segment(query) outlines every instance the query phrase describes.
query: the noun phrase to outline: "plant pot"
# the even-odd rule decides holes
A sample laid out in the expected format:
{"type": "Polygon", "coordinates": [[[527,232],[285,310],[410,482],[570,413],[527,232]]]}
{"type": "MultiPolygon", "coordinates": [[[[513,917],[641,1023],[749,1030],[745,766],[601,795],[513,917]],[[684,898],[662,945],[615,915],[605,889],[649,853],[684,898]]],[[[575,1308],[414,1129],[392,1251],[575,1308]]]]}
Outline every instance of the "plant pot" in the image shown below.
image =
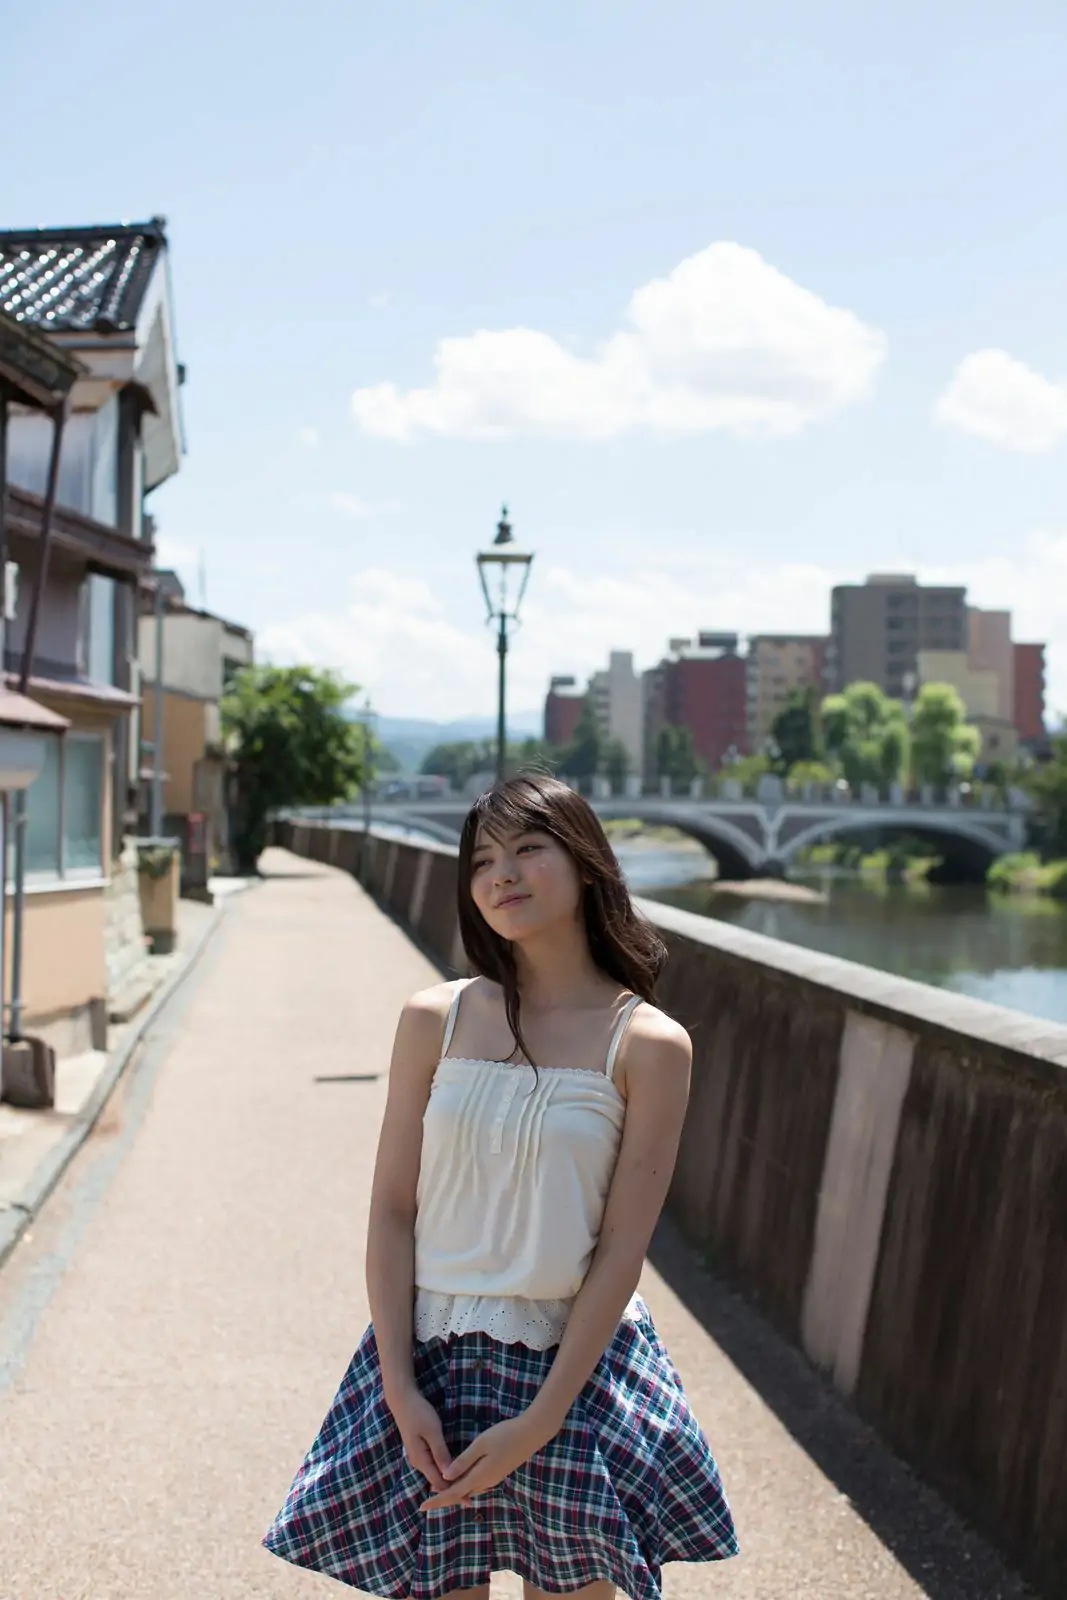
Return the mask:
{"type": "Polygon", "coordinates": [[[142,922],[145,934],[151,940],[152,954],[166,954],[173,950],[176,939],[180,876],[180,857],[176,850],[162,875],[154,875],[143,869],[139,871],[138,880],[142,922]]]}

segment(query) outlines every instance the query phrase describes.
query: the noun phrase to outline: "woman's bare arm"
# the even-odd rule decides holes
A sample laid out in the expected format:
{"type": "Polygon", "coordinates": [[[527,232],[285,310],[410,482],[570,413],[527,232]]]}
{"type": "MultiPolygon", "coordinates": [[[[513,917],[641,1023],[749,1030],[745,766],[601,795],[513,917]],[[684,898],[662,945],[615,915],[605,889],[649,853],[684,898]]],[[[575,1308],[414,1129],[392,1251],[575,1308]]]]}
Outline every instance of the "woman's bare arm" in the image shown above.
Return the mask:
{"type": "Polygon", "coordinates": [[[414,1388],[413,1348],[414,1262],[414,1236],[417,1188],[422,1144],[422,1121],[441,1047],[443,1026],[453,990],[443,983],[414,995],[404,1006],[397,1028],[390,1067],[387,1101],[379,1139],[373,1180],[366,1252],[367,1289],[386,1397],[391,1406],[414,1388]]]}
{"type": "Polygon", "coordinates": [[[646,1253],[673,1175],[688,1099],[693,1048],[687,1031],[663,1013],[650,1009],[636,1014],[625,1045],[626,1119],[599,1240],[584,1281],[573,1306],[556,1357],[529,1412],[546,1441],[554,1436],[612,1339],[628,1301],[638,1285],[646,1253]]]}

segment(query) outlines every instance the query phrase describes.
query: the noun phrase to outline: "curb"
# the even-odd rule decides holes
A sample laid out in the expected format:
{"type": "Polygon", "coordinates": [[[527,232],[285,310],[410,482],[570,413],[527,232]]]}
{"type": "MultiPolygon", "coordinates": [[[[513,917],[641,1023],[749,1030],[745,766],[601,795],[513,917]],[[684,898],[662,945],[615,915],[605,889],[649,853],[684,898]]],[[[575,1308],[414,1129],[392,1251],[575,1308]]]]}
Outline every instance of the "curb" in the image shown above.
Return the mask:
{"type": "Polygon", "coordinates": [[[226,895],[215,907],[213,916],[190,949],[187,960],[168,977],[149,1001],[119,1049],[107,1063],[87,1100],[61,1138],[42,1160],[20,1194],[0,1215],[0,1269],[4,1266],[25,1231],[33,1221],[98,1120],[116,1086],[130,1064],[143,1038],[162,1010],[199,962],[207,946],[224,919],[232,895],[226,895]]]}

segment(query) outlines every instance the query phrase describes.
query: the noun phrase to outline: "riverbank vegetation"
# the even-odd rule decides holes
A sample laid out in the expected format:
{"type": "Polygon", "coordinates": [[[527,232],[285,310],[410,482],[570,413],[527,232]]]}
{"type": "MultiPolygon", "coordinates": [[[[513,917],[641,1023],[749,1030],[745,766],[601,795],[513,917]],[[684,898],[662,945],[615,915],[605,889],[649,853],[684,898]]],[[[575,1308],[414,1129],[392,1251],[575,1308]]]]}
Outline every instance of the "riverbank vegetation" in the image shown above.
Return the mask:
{"type": "Polygon", "coordinates": [[[1003,856],[990,869],[987,880],[988,886],[997,892],[1045,895],[1056,900],[1067,902],[1067,860],[1043,861],[1036,851],[1003,856]]]}
{"type": "Polygon", "coordinates": [[[1047,896],[1058,901],[1067,901],[1067,731],[1052,739],[1051,759],[1020,774],[1020,782],[1033,801],[1036,813],[1032,834],[1036,850],[1002,857],[991,866],[987,881],[990,888],[998,892],[1047,896]]]}
{"type": "Polygon", "coordinates": [[[883,877],[890,882],[922,883],[926,881],[931,873],[940,863],[940,858],[921,841],[905,837],[874,849],[862,842],[840,840],[811,847],[798,858],[798,867],[816,872],[820,869],[854,874],[865,877],[883,877]]]}

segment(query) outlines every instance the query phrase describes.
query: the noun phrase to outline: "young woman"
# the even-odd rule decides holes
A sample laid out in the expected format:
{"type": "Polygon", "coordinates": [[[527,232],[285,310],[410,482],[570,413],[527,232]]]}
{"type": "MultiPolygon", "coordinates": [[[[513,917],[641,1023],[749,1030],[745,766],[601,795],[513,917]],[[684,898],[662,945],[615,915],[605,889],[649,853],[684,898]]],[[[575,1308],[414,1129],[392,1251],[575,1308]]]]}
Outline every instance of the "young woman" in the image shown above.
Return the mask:
{"type": "Polygon", "coordinates": [[[715,1461],[636,1284],[672,1175],[687,1099],[692,1048],[686,1031],[654,1006],[654,987],[666,953],[652,927],[637,914],[595,812],[555,779],[534,775],[505,782],[477,801],[466,820],[459,855],[459,924],[473,980],[430,988],[409,1000],[399,1021],[374,1177],[367,1254],[371,1322],[285,1503],[262,1542],[279,1556],[390,1600],[429,1600],[487,1589],[492,1571],[509,1570],[523,1578],[527,1597],[577,1593],[608,1600],[616,1587],[634,1600],[659,1600],[662,1562],[718,1560],[738,1553],[732,1521],[715,1461]]]}

